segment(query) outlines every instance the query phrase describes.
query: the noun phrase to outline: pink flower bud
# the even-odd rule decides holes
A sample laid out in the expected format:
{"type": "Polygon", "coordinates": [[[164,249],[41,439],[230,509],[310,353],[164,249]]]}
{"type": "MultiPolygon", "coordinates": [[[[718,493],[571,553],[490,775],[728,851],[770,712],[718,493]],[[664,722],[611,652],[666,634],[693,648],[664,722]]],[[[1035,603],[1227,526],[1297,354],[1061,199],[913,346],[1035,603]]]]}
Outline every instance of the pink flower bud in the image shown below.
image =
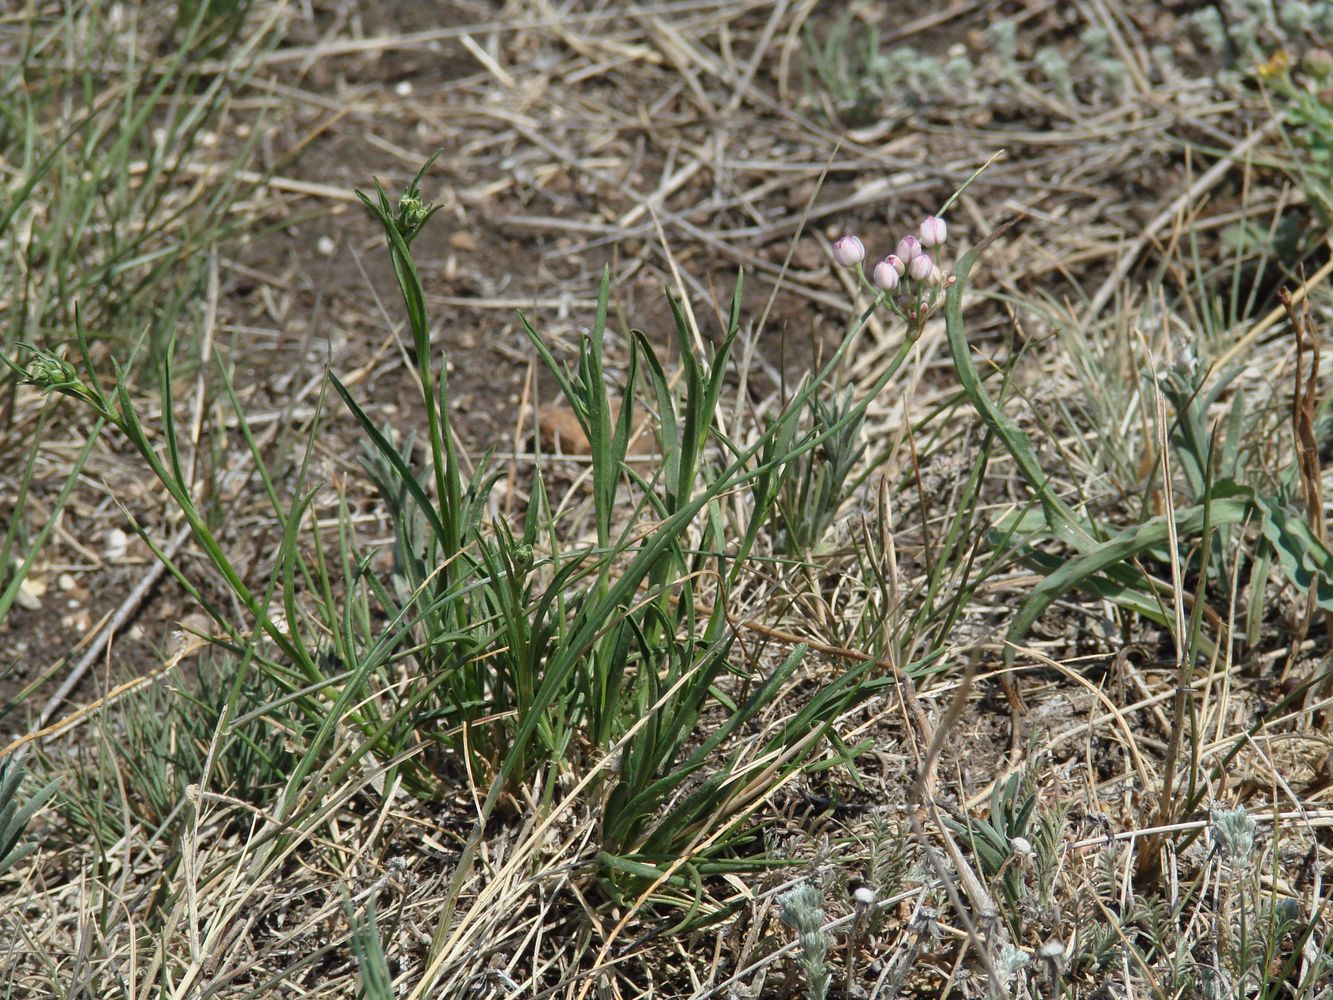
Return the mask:
{"type": "Polygon", "coordinates": [[[856,235],[845,235],[837,240],[833,245],[833,251],[834,257],[838,264],[845,267],[850,267],[864,261],[866,254],[862,241],[856,235]]]}
{"type": "Polygon", "coordinates": [[[927,284],[933,287],[938,287],[942,285],[944,280],[944,275],[938,265],[932,267],[931,272],[927,279],[927,284]]]}
{"type": "Polygon", "coordinates": [[[929,216],[921,222],[919,229],[921,244],[926,247],[934,247],[944,243],[947,235],[947,227],[943,219],[935,216],[929,216]]]}
{"type": "Polygon", "coordinates": [[[921,244],[915,236],[907,235],[902,238],[897,245],[896,250],[896,256],[905,263],[910,265],[911,261],[922,252],[921,244]]]}
{"type": "Polygon", "coordinates": [[[900,277],[906,273],[906,263],[895,254],[890,254],[883,261],[890,265],[900,277]]]}
{"type": "Polygon", "coordinates": [[[909,265],[909,274],[912,279],[919,282],[924,282],[929,278],[934,268],[934,264],[929,255],[923,252],[913,257],[909,265]]]}
{"type": "Polygon", "coordinates": [[[876,286],[885,291],[892,291],[897,288],[900,280],[900,270],[895,264],[895,259],[891,256],[876,264],[873,273],[873,279],[876,286]]]}

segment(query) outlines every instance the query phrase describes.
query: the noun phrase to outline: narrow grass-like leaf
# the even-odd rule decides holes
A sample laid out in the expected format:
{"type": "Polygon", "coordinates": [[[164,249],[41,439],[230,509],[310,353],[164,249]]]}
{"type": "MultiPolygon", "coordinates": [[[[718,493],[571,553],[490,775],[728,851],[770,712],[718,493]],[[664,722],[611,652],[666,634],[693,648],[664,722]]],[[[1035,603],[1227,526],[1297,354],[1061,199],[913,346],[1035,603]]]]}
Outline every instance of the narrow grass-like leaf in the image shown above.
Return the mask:
{"type": "MultiPolygon", "coordinates": [[[[1060,596],[1087,583],[1100,574],[1166,543],[1170,537],[1167,519],[1165,515],[1127,529],[1070,560],[1036,586],[1019,610],[1008,632],[1005,656],[1006,664],[1011,664],[1015,655],[1014,645],[1020,642],[1036,619],[1060,596]]],[[[1214,499],[1207,505],[1194,507],[1175,513],[1176,531],[1180,537],[1201,532],[1206,518],[1216,527],[1243,523],[1253,512],[1252,497],[1244,496],[1214,499]]]]}
{"type": "Polygon", "coordinates": [[[1096,545],[1096,536],[1084,519],[1080,517],[1055,493],[1048,476],[1042,468],[1027,436],[989,397],[973,362],[962,314],[963,295],[970,271],[998,232],[973,248],[958,261],[955,270],[956,281],[947,290],[945,314],[947,336],[954,364],[961,386],[984,423],[1003,443],[1012,456],[1020,472],[1041,503],[1051,531],[1062,540],[1083,552],[1096,545]]]}

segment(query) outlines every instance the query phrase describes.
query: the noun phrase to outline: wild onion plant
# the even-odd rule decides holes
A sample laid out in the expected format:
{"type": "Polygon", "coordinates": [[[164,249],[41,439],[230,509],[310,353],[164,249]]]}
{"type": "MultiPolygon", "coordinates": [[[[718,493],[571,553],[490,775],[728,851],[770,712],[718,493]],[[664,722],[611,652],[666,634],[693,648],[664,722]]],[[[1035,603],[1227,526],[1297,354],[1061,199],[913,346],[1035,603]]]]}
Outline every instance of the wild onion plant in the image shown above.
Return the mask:
{"type": "MultiPolygon", "coordinates": [[[[580,771],[614,762],[603,777],[602,861],[616,882],[667,879],[673,892],[690,884],[672,868],[693,857],[685,872],[707,872],[718,861],[744,832],[743,818],[763,791],[810,760],[839,712],[883,686],[862,663],[837,677],[754,749],[741,754],[736,736],[769,710],[804,657],[799,648],[737,701],[724,693],[752,669],[738,662],[725,604],[792,468],[860,422],[867,399],[842,404],[809,434],[797,435],[797,422],[828,384],[856,330],[747,448],[717,436],[718,408],[741,318],[739,281],[722,337],[709,357],[697,357],[683,305],[671,298],[682,377],[673,380],[656,348],[637,331],[626,338],[630,354],[618,413],[606,375],[605,347],[611,277],[603,275],[593,324],[580,341],[576,366],[565,365],[525,318],[529,339],[552,373],[591,446],[593,546],[570,545],[558,531],[538,467],[521,532],[477,515],[493,480],[481,467],[466,485],[459,476],[443,366],[433,362],[423,293],[409,244],[428,214],[414,181],[396,209],[381,189],[368,202],[385,230],[412,331],[423,404],[428,409],[425,475],[419,476],[339,382],[334,384],[375,447],[369,465],[399,525],[395,559],[407,617],[424,631],[415,657],[428,687],[432,739],[451,746],[490,787],[486,810],[538,774],[580,771]],[[642,391],[658,438],[659,463],[630,462],[628,450],[642,391]],[[725,530],[723,497],[746,489],[752,506],[748,527],[737,537],[725,530]],[[702,719],[716,713],[721,719],[702,743],[694,736],[702,719]],[[751,758],[770,762],[745,781],[751,758]],[[703,776],[722,754],[731,764],[703,776]]],[[[908,318],[915,332],[936,295],[923,277],[910,304],[877,296],[860,321],[882,304],[908,318]]],[[[879,385],[896,373],[915,339],[910,333],[879,385]]]]}
{"type": "Polygon", "coordinates": [[[599,787],[601,864],[609,886],[653,884],[684,902],[702,873],[749,865],[733,848],[750,838],[748,818],[770,789],[815,761],[827,738],[836,758],[851,758],[830,728],[844,711],[893,682],[866,660],[842,671],[756,740],[740,736],[770,714],[805,657],[801,647],[765,671],[741,655],[725,609],[761,531],[803,460],[830,446],[847,450],[819,504],[815,527],[833,511],[857,447],[845,445],[872,398],[899,370],[950,280],[927,253],[945,240],[944,222],[931,217],[875,273],[872,300],[829,360],[745,446],[721,434],[717,415],[741,317],[739,280],[721,339],[707,358],[696,355],[684,306],[671,298],[682,377],[674,378],[647,337],[632,333],[623,402],[616,413],[604,358],[611,277],[603,274],[593,326],[581,339],[576,367],[566,367],[531,323],[524,326],[582,426],[592,453],[593,544],[571,543],[551,509],[539,467],[521,528],[485,516],[496,475],[484,460],[467,476],[451,419],[446,367],[439,358],[411,245],[435,212],[419,190],[429,160],[395,203],[380,187],[362,199],[380,224],[408,318],[424,425],[411,434],[379,427],[336,375],[330,380],[366,437],[367,465],[394,522],[393,566],[385,577],[345,531],[332,554],[314,529],[305,463],[296,471],[296,499],[283,502],[220,361],[223,389],[283,532],[269,577],[261,586],[241,574],[192,494],[174,419],[172,352],[161,365],[163,431],[146,430],[119,368],[111,392],[102,388],[87,339],[79,328],[83,370],[47,351],[23,369],[30,383],[76,399],[125,435],[166,489],[248,622],[234,621],[173,565],[172,570],[214,619],[238,662],[218,732],[254,715],[240,700],[251,670],[278,684],[275,701],[305,719],[277,814],[297,821],[319,807],[301,788],[317,768],[332,767],[329,781],[370,759],[419,794],[431,795],[465,775],[486,790],[482,815],[513,808],[519,790],[539,778],[548,800],[571,770],[599,787]],[[877,308],[903,319],[907,334],[891,363],[862,399],[821,404],[858,330],[877,308]],[[641,395],[659,439],[657,464],[628,460],[629,441],[641,395]],[[739,534],[728,531],[724,507],[739,497],[750,506],[748,524],[739,534]],[[335,763],[328,757],[341,731],[357,734],[335,763]],[[799,420],[812,406],[821,418],[812,430],[798,433],[799,420]]]}

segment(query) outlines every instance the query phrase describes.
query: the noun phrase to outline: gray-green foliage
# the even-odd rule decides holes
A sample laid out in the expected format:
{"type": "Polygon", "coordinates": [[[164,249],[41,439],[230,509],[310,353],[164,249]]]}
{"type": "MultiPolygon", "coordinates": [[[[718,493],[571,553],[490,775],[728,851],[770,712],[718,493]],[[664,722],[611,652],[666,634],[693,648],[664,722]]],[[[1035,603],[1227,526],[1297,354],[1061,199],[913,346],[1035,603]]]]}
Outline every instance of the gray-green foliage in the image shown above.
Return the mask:
{"type": "Polygon", "coordinates": [[[807,91],[813,91],[812,69],[831,102],[833,113],[848,125],[857,126],[876,120],[881,113],[890,82],[898,75],[888,58],[880,51],[877,29],[859,24],[850,12],[835,22],[823,41],[809,25],[804,34],[803,59],[807,91]]]}
{"type": "Polygon", "coordinates": [[[1255,844],[1256,822],[1243,807],[1229,808],[1214,807],[1210,815],[1212,836],[1236,873],[1243,873],[1248,870],[1255,844]]]}
{"type": "Polygon", "coordinates": [[[1073,97],[1073,86],[1069,63],[1055,46],[1048,46],[1038,50],[1034,57],[1034,62],[1038,70],[1052,86],[1060,97],[1067,100],[1073,97]]]}
{"type": "Polygon", "coordinates": [[[1018,50],[1018,30],[1016,22],[1009,19],[1001,19],[992,22],[987,26],[986,37],[1001,76],[1012,76],[1018,72],[1017,60],[1018,50]]]}
{"type": "Polygon", "coordinates": [[[1333,217],[1333,102],[1329,96],[1333,89],[1333,60],[1327,51],[1311,51],[1301,62],[1299,75],[1285,68],[1269,77],[1269,84],[1280,100],[1292,144],[1301,154],[1290,159],[1289,169],[1298,179],[1326,225],[1333,217]]]}
{"type": "Polygon", "coordinates": [[[294,760],[288,747],[304,744],[303,721],[284,707],[281,688],[260,674],[252,674],[227,653],[221,653],[202,666],[198,679],[174,685],[155,683],[122,699],[97,740],[74,752],[80,763],[57,798],[57,807],[71,825],[86,830],[107,848],[126,834],[126,821],[139,822],[151,830],[174,828],[187,818],[190,789],[194,784],[265,808],[278,793],[294,760]],[[236,687],[235,714],[227,725],[222,717],[232,687],[236,687]]]}
{"type": "Polygon", "coordinates": [[[833,976],[826,962],[831,938],[823,927],[825,916],[820,892],[807,881],[777,897],[781,921],[797,933],[797,961],[805,976],[807,1000],[825,1000],[833,976]]]}
{"type": "Polygon", "coordinates": [[[1333,35],[1333,3],[1328,0],[1276,0],[1224,0],[1220,3],[1202,7],[1188,15],[1187,21],[1207,50],[1228,63],[1260,60],[1277,47],[1302,48],[1306,43],[1323,41],[1333,35]]]}
{"type": "Polygon", "coordinates": [[[1214,806],[1210,811],[1209,831],[1225,875],[1217,880],[1215,907],[1211,909],[1213,953],[1197,974],[1205,993],[1277,1000],[1281,997],[1323,997],[1333,965],[1333,953],[1329,949],[1326,900],[1313,899],[1313,911],[1306,904],[1307,896],[1287,896],[1270,877],[1273,871],[1271,860],[1280,855],[1279,842],[1286,834],[1280,822],[1274,824],[1272,840],[1264,845],[1257,836],[1258,824],[1245,808],[1214,806]]]}
{"type": "Polygon", "coordinates": [[[0,876],[11,869],[36,848],[34,843],[23,843],[22,839],[27,826],[33,816],[55,793],[59,781],[52,780],[26,797],[21,793],[25,770],[22,751],[11,753],[0,761],[0,876]]]}
{"type": "Polygon", "coordinates": [[[965,54],[952,56],[946,61],[905,44],[882,48],[877,27],[862,22],[851,10],[836,20],[823,38],[808,24],[804,33],[803,62],[807,91],[813,93],[816,79],[827,96],[830,110],[845,126],[857,127],[878,121],[887,106],[909,98],[919,99],[947,95],[954,100],[973,89],[972,65],[965,54]]]}
{"type": "MultiPolygon", "coordinates": [[[[992,792],[987,816],[964,823],[946,819],[947,824],[962,835],[975,853],[984,874],[1000,880],[1004,897],[1010,905],[1005,915],[1017,914],[1030,899],[1045,906],[1051,901],[1054,875],[1061,855],[1065,815],[1063,809],[1041,809],[1036,781],[1035,767],[1029,767],[996,784],[992,792]]],[[[1013,927],[1014,934],[1020,934],[1021,928],[1013,927]]]]}
{"type": "MultiPolygon", "coordinates": [[[[960,44],[943,60],[902,44],[881,49],[876,27],[858,23],[853,12],[841,16],[821,39],[812,26],[806,25],[804,51],[808,90],[817,80],[827,95],[830,109],[847,126],[865,125],[877,119],[892,98],[927,99],[946,96],[953,105],[990,100],[998,90],[1020,83],[1028,68],[1020,61],[1019,24],[1005,17],[987,24],[985,57],[974,63],[960,44]]],[[[1220,6],[1209,4],[1187,14],[1183,20],[1186,29],[1221,66],[1216,81],[1232,87],[1255,65],[1280,47],[1300,51],[1333,35],[1333,2],[1290,0],[1273,5],[1266,0],[1228,0],[1220,6]]],[[[1130,71],[1108,28],[1094,22],[1080,32],[1076,53],[1067,56],[1052,44],[1038,49],[1031,61],[1036,74],[1064,102],[1076,100],[1075,80],[1086,84],[1079,93],[1090,99],[1098,97],[1120,98],[1127,93],[1130,71]]],[[[1164,80],[1177,81],[1182,76],[1172,47],[1166,44],[1153,46],[1153,61],[1164,80]]]]}

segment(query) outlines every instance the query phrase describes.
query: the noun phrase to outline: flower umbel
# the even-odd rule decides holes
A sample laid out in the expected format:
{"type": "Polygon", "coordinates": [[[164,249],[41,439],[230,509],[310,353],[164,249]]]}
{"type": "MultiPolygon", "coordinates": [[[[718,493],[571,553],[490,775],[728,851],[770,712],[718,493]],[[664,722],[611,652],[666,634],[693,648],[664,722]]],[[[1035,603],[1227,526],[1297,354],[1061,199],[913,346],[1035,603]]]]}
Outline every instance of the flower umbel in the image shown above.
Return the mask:
{"type": "Polygon", "coordinates": [[[918,234],[909,233],[899,238],[894,251],[880,260],[866,273],[860,266],[866,255],[866,247],[861,238],[852,234],[843,235],[833,243],[833,256],[840,265],[856,267],[862,282],[878,294],[877,305],[886,308],[908,323],[908,336],[914,338],[920,334],[927,318],[934,313],[943,300],[942,292],[955,282],[954,276],[940,266],[925,249],[942,246],[947,236],[947,227],[941,216],[929,215],[918,225],[918,234]]]}

